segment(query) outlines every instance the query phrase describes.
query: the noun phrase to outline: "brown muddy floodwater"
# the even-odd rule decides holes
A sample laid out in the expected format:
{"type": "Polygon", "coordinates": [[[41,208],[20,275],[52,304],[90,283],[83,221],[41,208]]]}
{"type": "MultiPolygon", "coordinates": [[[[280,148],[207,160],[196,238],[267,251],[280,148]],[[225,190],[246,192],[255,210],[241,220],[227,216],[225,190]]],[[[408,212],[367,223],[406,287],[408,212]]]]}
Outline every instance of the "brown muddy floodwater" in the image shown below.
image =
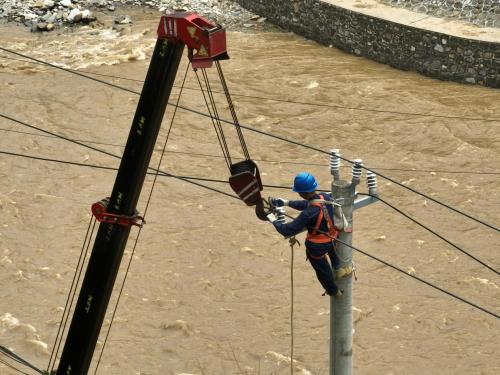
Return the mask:
{"type": "MultiPolygon", "coordinates": [[[[348,159],[362,158],[366,166],[498,227],[500,222],[500,91],[433,80],[413,73],[403,72],[308,41],[291,33],[275,32],[229,32],[228,49],[232,59],[222,63],[241,123],[326,150],[337,147],[348,159]],[[411,112],[430,116],[401,114],[411,112]]],[[[286,241],[241,202],[181,181],[159,177],[153,196],[98,373],[107,374],[287,374],[290,362],[290,250],[286,241]]],[[[0,206],[0,345],[7,346],[42,369],[46,369],[90,216],[90,204],[110,194],[116,172],[8,155],[4,152],[103,166],[118,167],[119,160],[0,118],[0,206]]],[[[500,374],[500,320],[411,279],[360,254],[354,254],[359,276],[354,285],[355,299],[354,369],[356,374],[500,374]]],[[[0,113],[116,154],[122,153],[139,96],[48,67],[11,59],[17,56],[0,53],[0,113]]],[[[500,277],[380,202],[355,213],[354,245],[493,312],[500,314],[500,277]]],[[[146,72],[155,37],[158,14],[134,12],[135,23],[120,32],[112,31],[107,23],[97,28],[84,27],[58,34],[32,34],[19,27],[2,25],[1,46],[77,70],[116,76],[99,78],[139,92],[146,72]]],[[[328,374],[329,303],[304,256],[304,248],[297,248],[295,260],[294,350],[297,374],[328,374]]],[[[379,177],[379,191],[384,198],[496,269],[500,269],[500,234],[379,177]]],[[[161,168],[174,174],[222,179],[228,176],[212,125],[205,117],[179,110],[161,168]]],[[[306,170],[315,174],[324,188],[329,188],[330,178],[327,155],[244,130],[250,153],[258,162],[264,183],[289,186],[296,172],[306,170]]],[[[199,91],[186,89],[181,99],[182,105],[206,112],[199,91]]],[[[169,106],[151,165],[157,165],[172,113],[169,106]]],[[[138,208],[142,213],[154,177],[148,176],[138,208]]],[[[266,188],[263,195],[295,197],[291,191],[266,188]]],[[[137,231],[133,229],[124,260],[126,266],[137,231]]],[[[222,96],[217,95],[223,118],[229,118],[222,96]]],[[[189,72],[186,87],[196,88],[195,75],[189,72]]],[[[350,166],[343,163],[342,177],[350,180],[350,166]]],[[[228,132],[231,148],[238,151],[235,135],[228,132]]],[[[230,193],[227,184],[205,183],[230,193]]],[[[0,374],[17,373],[0,363],[0,374]]],[[[178,77],[179,83],[187,64],[185,58],[178,77]]],[[[366,192],[364,177],[358,191],[366,192]]],[[[103,331],[110,326],[109,313],[103,331]]],[[[102,335],[96,353],[102,348],[102,335]]]]}

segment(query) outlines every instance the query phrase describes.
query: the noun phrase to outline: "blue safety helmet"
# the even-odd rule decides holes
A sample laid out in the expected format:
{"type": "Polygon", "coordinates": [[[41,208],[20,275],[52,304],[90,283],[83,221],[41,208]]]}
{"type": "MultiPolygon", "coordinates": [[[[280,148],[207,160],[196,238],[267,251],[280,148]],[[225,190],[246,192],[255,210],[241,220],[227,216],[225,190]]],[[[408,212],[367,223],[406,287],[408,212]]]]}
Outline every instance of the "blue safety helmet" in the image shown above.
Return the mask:
{"type": "Polygon", "coordinates": [[[294,192],[301,193],[311,192],[315,191],[318,185],[314,177],[310,174],[306,172],[302,172],[298,174],[297,174],[294,180],[294,183],[292,189],[294,192]]]}

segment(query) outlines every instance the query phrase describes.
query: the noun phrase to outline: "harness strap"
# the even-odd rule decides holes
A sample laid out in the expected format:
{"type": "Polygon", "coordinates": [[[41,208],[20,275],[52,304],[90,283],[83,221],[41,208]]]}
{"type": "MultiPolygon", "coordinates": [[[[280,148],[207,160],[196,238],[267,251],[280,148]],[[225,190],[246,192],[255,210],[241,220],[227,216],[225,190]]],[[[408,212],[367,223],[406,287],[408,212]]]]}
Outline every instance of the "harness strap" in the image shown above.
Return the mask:
{"type": "MultiPolygon", "coordinates": [[[[338,232],[330,215],[326,206],[327,201],[324,199],[323,195],[319,195],[320,199],[315,199],[310,201],[309,204],[321,208],[319,213],[314,227],[312,231],[308,234],[308,239],[311,240],[315,237],[325,237],[325,241],[327,242],[329,236],[336,237],[338,232]],[[319,234],[317,233],[321,224],[323,219],[325,219],[327,224],[328,234],[319,234]]],[[[333,238],[329,239],[333,241],[333,238]]]]}

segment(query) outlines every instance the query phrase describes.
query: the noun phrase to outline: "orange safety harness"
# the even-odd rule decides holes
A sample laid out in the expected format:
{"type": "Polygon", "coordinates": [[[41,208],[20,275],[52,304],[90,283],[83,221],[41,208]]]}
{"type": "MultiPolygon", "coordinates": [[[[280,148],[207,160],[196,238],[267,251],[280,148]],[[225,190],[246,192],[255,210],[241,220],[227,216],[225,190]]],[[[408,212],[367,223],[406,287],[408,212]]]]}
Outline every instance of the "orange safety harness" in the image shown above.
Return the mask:
{"type": "Polygon", "coordinates": [[[315,243],[327,243],[332,241],[337,237],[339,232],[335,226],[326,206],[323,195],[319,195],[320,199],[316,200],[311,200],[309,205],[319,207],[320,209],[317,220],[315,226],[312,231],[307,234],[306,240],[315,243]],[[323,219],[325,219],[327,224],[328,232],[326,233],[318,233],[318,231],[323,219]]]}

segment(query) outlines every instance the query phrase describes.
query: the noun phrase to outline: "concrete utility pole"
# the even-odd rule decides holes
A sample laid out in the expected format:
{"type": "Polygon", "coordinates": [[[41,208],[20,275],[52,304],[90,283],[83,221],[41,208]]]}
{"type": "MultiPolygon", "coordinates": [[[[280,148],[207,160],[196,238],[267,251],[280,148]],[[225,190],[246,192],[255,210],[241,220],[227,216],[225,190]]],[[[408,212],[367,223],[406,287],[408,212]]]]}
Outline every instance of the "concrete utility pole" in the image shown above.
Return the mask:
{"type": "MultiPolygon", "coordinates": [[[[352,359],[353,325],[352,312],[352,275],[335,281],[343,292],[343,296],[339,298],[330,296],[330,375],[352,375],[353,364],[352,359]]],[[[359,184],[362,172],[362,162],[359,158],[354,161],[351,181],[340,180],[340,154],[338,149],[333,149],[331,153],[330,166],[333,179],[331,186],[332,197],[338,202],[342,204],[342,210],[348,225],[340,233],[338,239],[344,243],[337,242],[336,250],[341,262],[340,267],[352,266],[352,248],[348,246],[352,244],[353,210],[377,201],[376,197],[368,197],[355,200],[357,195],[355,188],[359,184]]],[[[368,172],[367,177],[368,187],[371,195],[377,195],[376,177],[374,173],[368,172]]]]}

